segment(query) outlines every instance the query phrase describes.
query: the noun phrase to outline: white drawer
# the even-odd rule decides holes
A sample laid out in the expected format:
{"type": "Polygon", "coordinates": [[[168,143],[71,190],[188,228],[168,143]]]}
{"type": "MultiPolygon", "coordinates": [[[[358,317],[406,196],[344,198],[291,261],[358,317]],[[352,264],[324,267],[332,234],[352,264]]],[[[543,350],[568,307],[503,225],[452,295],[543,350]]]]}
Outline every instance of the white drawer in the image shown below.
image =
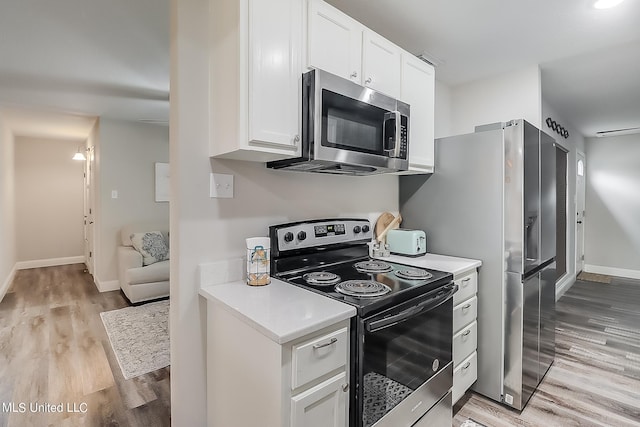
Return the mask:
{"type": "Polygon", "coordinates": [[[292,349],[292,389],[299,387],[330,372],[346,365],[347,361],[348,339],[348,332],[347,327],[333,332],[293,346],[292,349]]]}
{"type": "Polygon", "coordinates": [[[473,298],[464,301],[454,307],[453,312],[453,329],[454,333],[456,333],[465,326],[476,320],[477,316],[477,298],[475,295],[473,298]]]}
{"type": "Polygon", "coordinates": [[[465,359],[477,349],[477,322],[474,322],[461,330],[453,336],[453,357],[454,369],[465,359]]]}
{"type": "Polygon", "coordinates": [[[467,299],[473,296],[477,291],[477,271],[473,271],[473,272],[458,279],[454,280],[454,283],[458,285],[458,289],[454,295],[453,300],[454,306],[467,299]]]}
{"type": "Polygon", "coordinates": [[[474,352],[471,356],[466,359],[454,370],[453,377],[452,399],[454,404],[460,399],[469,388],[477,379],[477,352],[474,352]]]}

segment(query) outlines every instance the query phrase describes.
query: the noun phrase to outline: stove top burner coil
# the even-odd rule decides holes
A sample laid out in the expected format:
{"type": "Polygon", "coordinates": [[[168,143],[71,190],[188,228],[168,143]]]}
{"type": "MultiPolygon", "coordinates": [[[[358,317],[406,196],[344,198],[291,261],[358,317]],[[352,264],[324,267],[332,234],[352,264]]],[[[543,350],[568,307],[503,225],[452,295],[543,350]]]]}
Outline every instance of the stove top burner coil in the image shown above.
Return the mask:
{"type": "Polygon", "coordinates": [[[335,290],[340,293],[350,296],[357,297],[363,297],[367,298],[381,296],[391,292],[391,288],[385,284],[371,280],[349,280],[340,283],[335,286],[335,290]]]}
{"type": "Polygon", "coordinates": [[[319,272],[314,272],[308,273],[303,275],[303,280],[305,280],[308,284],[320,286],[328,286],[333,285],[340,282],[341,278],[336,274],[328,272],[321,271],[319,272]]]}
{"type": "Polygon", "coordinates": [[[399,277],[404,279],[415,280],[425,280],[430,279],[434,276],[427,271],[420,269],[407,268],[403,268],[395,271],[395,275],[399,277]]]}
{"type": "Polygon", "coordinates": [[[369,260],[371,261],[364,261],[354,264],[354,266],[359,272],[366,273],[381,273],[391,271],[392,269],[391,265],[383,261],[369,260]]]}

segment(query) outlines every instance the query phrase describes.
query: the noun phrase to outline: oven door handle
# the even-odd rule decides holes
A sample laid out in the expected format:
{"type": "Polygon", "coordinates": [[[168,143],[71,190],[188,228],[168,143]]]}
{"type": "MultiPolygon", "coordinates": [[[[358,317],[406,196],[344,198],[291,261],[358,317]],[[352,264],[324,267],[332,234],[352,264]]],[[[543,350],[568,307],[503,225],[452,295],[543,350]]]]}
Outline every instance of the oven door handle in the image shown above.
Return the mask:
{"type": "Polygon", "coordinates": [[[458,288],[457,285],[452,284],[447,286],[447,288],[439,292],[433,297],[412,307],[402,311],[400,313],[377,320],[369,321],[365,322],[365,327],[367,331],[372,333],[393,326],[416,316],[422,313],[436,308],[448,300],[455,292],[458,288]]]}

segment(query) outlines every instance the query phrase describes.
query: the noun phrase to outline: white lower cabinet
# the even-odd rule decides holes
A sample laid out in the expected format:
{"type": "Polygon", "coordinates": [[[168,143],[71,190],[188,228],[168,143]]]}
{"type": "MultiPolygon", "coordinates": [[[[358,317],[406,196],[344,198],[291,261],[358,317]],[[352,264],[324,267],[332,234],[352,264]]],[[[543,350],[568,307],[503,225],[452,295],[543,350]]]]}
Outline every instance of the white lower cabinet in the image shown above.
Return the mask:
{"type": "Polygon", "coordinates": [[[454,295],[453,322],[453,358],[454,368],[452,398],[454,404],[458,401],[477,379],[477,303],[477,291],[478,273],[474,268],[472,271],[468,271],[454,277],[454,283],[458,284],[458,289],[454,295]]]}
{"type": "Polygon", "coordinates": [[[346,412],[348,393],[348,384],[345,371],[322,383],[294,396],[291,400],[291,427],[346,427],[347,423],[346,412]]]}
{"type": "Polygon", "coordinates": [[[257,426],[280,427],[344,427],[348,425],[349,377],[349,320],[345,320],[285,343],[279,344],[214,303],[209,302],[207,313],[207,392],[208,426],[253,427],[257,426]]]}

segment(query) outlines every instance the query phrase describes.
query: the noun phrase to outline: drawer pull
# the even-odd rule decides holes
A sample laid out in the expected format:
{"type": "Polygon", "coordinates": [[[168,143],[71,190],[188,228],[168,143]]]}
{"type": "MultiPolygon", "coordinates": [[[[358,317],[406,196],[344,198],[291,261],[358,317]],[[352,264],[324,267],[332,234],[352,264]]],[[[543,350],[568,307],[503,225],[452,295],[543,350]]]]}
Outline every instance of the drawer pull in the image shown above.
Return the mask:
{"type": "Polygon", "coordinates": [[[462,370],[467,370],[470,366],[471,362],[470,361],[466,363],[462,368],[462,370]]]}
{"type": "Polygon", "coordinates": [[[471,308],[471,304],[469,304],[471,303],[467,304],[464,306],[462,308],[463,312],[465,310],[467,310],[471,308]]]}
{"type": "Polygon", "coordinates": [[[342,385],[342,389],[344,393],[345,392],[349,390],[349,385],[350,384],[346,383],[342,385]]]}
{"type": "Polygon", "coordinates": [[[472,279],[469,277],[462,279],[462,283],[466,283],[470,281],[472,279]]]}
{"type": "Polygon", "coordinates": [[[313,345],[313,349],[315,350],[335,344],[338,340],[337,338],[333,337],[330,341],[322,344],[317,344],[313,345]]]}
{"type": "Polygon", "coordinates": [[[468,331],[465,331],[462,335],[466,337],[467,336],[471,333],[471,330],[466,330],[468,331]]]}

